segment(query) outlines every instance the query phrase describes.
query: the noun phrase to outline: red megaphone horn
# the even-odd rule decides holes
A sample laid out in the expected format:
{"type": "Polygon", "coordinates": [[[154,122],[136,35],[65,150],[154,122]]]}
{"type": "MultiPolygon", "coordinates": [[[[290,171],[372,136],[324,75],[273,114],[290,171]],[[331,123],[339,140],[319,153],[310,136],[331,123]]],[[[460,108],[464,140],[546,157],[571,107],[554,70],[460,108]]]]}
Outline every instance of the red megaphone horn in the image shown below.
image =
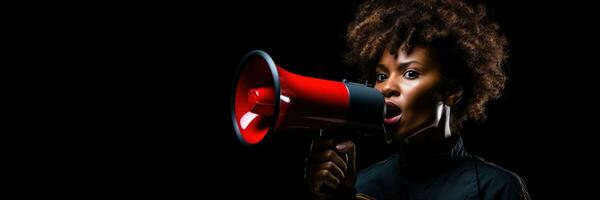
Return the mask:
{"type": "Polygon", "coordinates": [[[354,127],[361,129],[384,130],[383,122],[385,111],[385,105],[384,98],[379,91],[361,84],[346,82],[339,82],[303,76],[289,72],[276,65],[270,56],[263,51],[256,50],[247,54],[243,59],[236,74],[231,102],[231,114],[236,134],[241,142],[248,145],[256,144],[262,141],[266,135],[286,129],[302,128],[309,129],[335,129],[343,127],[354,127]]]}

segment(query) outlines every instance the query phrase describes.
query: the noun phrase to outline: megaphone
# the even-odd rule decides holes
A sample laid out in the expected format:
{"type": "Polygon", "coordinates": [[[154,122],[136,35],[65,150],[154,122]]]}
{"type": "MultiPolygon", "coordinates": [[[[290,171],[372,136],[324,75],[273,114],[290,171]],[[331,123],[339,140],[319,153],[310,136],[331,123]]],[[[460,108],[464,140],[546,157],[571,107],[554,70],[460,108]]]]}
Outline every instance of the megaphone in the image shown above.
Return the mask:
{"type": "Polygon", "coordinates": [[[338,129],[342,127],[352,127],[357,130],[378,130],[385,133],[383,122],[385,111],[385,104],[383,95],[378,91],[363,84],[348,82],[340,82],[304,76],[289,72],[276,65],[271,57],[265,51],[255,50],[247,54],[242,60],[235,75],[231,100],[231,115],[237,137],[245,145],[255,145],[264,140],[265,136],[288,129],[312,129],[327,130],[338,129]]]}

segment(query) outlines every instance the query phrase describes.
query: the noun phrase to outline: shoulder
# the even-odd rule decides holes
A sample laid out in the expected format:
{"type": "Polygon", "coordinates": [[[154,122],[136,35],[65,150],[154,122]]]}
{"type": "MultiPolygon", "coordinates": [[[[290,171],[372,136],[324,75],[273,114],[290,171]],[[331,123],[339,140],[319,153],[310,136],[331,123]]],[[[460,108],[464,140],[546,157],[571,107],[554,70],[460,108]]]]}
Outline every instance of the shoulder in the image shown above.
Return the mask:
{"type": "Polygon", "coordinates": [[[476,172],[478,177],[482,183],[489,183],[510,184],[521,183],[522,179],[518,175],[513,172],[486,160],[478,156],[473,156],[470,160],[474,163],[476,172]]]}
{"type": "Polygon", "coordinates": [[[387,187],[393,187],[397,181],[397,176],[393,176],[392,174],[397,174],[399,169],[400,161],[400,157],[397,155],[393,155],[385,160],[374,164],[360,171],[357,176],[356,189],[359,196],[362,195],[362,198],[368,197],[371,198],[380,198],[381,194],[385,191],[392,191],[387,187]]]}
{"type": "Polygon", "coordinates": [[[481,194],[484,198],[482,199],[497,199],[499,195],[507,197],[499,199],[530,199],[523,179],[515,173],[485,160],[477,156],[475,156],[470,159],[473,163],[478,181],[478,186],[481,194]]]}
{"type": "MultiPolygon", "coordinates": [[[[356,179],[362,182],[369,182],[382,177],[383,176],[379,176],[379,174],[388,174],[393,171],[397,170],[399,165],[399,157],[397,154],[391,156],[385,160],[382,161],[371,165],[371,166],[362,170],[358,173],[358,179],[356,179]]],[[[359,181],[357,184],[360,183],[359,181]]]]}

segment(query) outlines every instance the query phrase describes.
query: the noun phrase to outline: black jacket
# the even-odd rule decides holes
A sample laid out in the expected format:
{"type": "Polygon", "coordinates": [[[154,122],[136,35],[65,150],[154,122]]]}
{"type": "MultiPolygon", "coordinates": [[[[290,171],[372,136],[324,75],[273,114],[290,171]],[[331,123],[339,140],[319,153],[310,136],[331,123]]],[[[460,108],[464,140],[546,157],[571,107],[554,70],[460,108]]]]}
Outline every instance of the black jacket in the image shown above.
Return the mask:
{"type": "Polygon", "coordinates": [[[436,155],[428,154],[426,150],[409,147],[405,147],[401,154],[396,154],[359,172],[356,187],[356,199],[395,199],[432,200],[436,199],[453,200],[471,199],[476,200],[489,200],[530,199],[523,181],[519,176],[509,171],[475,156],[467,154],[464,148],[462,140],[460,137],[450,152],[436,155]]]}

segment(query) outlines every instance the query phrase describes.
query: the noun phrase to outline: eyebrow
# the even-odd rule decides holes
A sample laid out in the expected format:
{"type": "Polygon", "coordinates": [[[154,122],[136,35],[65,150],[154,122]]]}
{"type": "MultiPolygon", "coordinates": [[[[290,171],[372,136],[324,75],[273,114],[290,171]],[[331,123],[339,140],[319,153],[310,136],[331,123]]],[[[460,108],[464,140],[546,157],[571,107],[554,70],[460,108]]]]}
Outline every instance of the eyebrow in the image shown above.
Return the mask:
{"type": "Polygon", "coordinates": [[[423,64],[415,60],[411,60],[413,61],[403,62],[399,64],[399,67],[404,68],[408,67],[410,64],[415,63],[422,65],[423,65],[423,64]]]}
{"type": "Polygon", "coordinates": [[[386,65],[380,63],[379,62],[375,68],[375,70],[376,70],[380,69],[379,70],[389,71],[386,65]]]}
{"type": "MultiPolygon", "coordinates": [[[[425,66],[423,64],[415,60],[411,60],[413,61],[403,62],[399,64],[399,68],[405,68],[409,66],[410,64],[415,63],[425,66]]],[[[376,67],[377,68],[382,68],[386,70],[387,70],[388,67],[384,64],[380,63],[378,63],[376,67]]]]}

